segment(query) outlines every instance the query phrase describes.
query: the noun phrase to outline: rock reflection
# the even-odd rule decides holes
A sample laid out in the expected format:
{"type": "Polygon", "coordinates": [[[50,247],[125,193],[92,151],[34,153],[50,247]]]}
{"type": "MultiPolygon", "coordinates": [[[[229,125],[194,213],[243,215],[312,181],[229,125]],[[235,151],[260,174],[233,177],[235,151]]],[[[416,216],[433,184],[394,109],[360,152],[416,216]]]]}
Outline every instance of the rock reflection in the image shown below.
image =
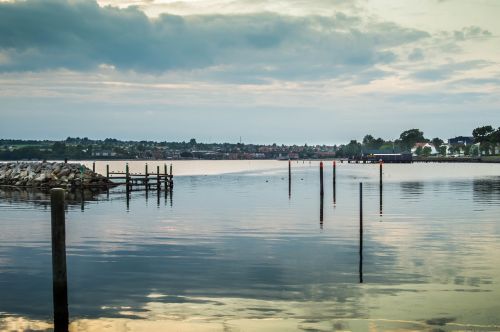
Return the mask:
{"type": "MultiPolygon", "coordinates": [[[[4,200],[9,204],[26,205],[24,204],[39,206],[46,208],[50,207],[50,190],[21,188],[7,187],[0,187],[0,200],[4,200]]],[[[79,206],[83,211],[86,202],[99,200],[98,196],[107,192],[106,189],[91,188],[93,189],[79,189],[67,191],[66,196],[66,204],[72,206],[79,206]]]]}

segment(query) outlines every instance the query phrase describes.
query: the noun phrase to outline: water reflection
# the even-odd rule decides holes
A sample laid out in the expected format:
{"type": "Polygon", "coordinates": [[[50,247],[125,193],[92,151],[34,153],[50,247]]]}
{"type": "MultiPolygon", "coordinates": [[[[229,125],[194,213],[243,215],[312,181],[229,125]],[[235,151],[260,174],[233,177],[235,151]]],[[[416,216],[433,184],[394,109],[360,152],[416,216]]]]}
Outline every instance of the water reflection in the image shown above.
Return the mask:
{"type": "MultiPolygon", "coordinates": [[[[303,180],[294,182],[294,200],[289,200],[283,191],[286,164],[282,172],[259,174],[176,178],[176,205],[171,192],[159,193],[154,204],[147,205],[144,192],[107,192],[94,198],[103,204],[86,204],[84,213],[69,209],[68,214],[68,263],[69,301],[72,331],[103,330],[106,326],[132,330],[222,329],[315,330],[343,329],[352,330],[380,329],[475,329],[470,326],[489,325],[495,330],[498,323],[495,304],[500,293],[500,268],[496,263],[500,249],[498,221],[499,204],[484,204],[498,198],[498,186],[470,180],[417,184],[385,181],[383,191],[377,192],[378,178],[366,185],[364,230],[360,228],[358,210],[358,186],[346,177],[336,179],[341,195],[336,209],[324,209],[323,198],[319,203],[320,228],[335,217],[335,226],[318,230],[318,184],[317,167],[294,171],[294,178],[303,180]],[[384,223],[373,222],[382,212],[382,194],[385,204],[384,223]],[[474,311],[486,314],[476,318],[474,311]]],[[[30,210],[8,209],[9,201],[1,196],[0,203],[2,209],[0,240],[0,312],[9,313],[0,320],[0,330],[12,323],[11,316],[22,317],[22,324],[40,326],[51,314],[47,307],[50,302],[50,250],[47,233],[47,214],[29,201],[24,203],[30,210]]],[[[328,202],[336,201],[335,190],[324,192],[328,202]]],[[[363,176],[361,164],[357,170],[363,176]]]]}
{"type": "Polygon", "coordinates": [[[320,229],[323,229],[324,210],[324,195],[320,195],[320,214],[319,212],[320,220],[320,229]]]}
{"type": "Polygon", "coordinates": [[[472,182],[473,188],[473,199],[478,202],[486,204],[496,204],[500,203],[500,177],[493,177],[495,178],[483,179],[474,179],[473,184],[472,182]]]}
{"type": "MultiPolygon", "coordinates": [[[[47,209],[50,205],[50,190],[46,190],[34,188],[0,187],[0,199],[11,205],[24,206],[28,205],[37,206],[41,206],[47,209]]],[[[79,206],[83,212],[86,202],[98,201],[101,194],[108,192],[106,189],[93,188],[91,189],[88,188],[84,189],[77,189],[66,191],[66,204],[72,206],[79,206]]]]}
{"type": "Polygon", "coordinates": [[[401,198],[406,199],[417,199],[417,196],[423,195],[424,191],[425,185],[423,181],[404,181],[400,183],[401,191],[401,198]]]}

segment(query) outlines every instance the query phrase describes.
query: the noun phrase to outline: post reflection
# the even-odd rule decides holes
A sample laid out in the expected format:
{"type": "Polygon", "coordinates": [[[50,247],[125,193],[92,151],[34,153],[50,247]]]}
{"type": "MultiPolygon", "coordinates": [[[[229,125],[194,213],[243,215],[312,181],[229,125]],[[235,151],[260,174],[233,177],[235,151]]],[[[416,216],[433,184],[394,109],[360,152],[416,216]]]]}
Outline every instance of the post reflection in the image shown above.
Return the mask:
{"type": "Polygon", "coordinates": [[[382,216],[383,214],[383,187],[381,184],[379,187],[379,215],[382,216]]]}
{"type": "Polygon", "coordinates": [[[324,210],[324,195],[320,195],[320,229],[323,229],[324,210]]]}

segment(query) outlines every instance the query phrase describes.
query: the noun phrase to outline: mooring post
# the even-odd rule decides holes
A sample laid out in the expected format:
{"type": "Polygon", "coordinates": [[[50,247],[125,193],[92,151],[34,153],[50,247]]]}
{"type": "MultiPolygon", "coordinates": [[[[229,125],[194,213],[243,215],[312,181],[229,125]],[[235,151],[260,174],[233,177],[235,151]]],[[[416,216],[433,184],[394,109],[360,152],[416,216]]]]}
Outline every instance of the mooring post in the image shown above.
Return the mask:
{"type": "Polygon", "coordinates": [[[92,170],[95,174],[95,162],[93,162],[92,166],[92,170]]]}
{"type": "Polygon", "coordinates": [[[334,206],[336,203],[336,162],[334,159],[333,164],[333,200],[334,206]]]}
{"type": "Polygon", "coordinates": [[[383,160],[381,159],[379,163],[379,186],[382,187],[383,183],[383,160]]]}
{"type": "Polygon", "coordinates": [[[289,158],[288,165],[288,177],[290,183],[291,181],[291,161],[289,158]]]}
{"type": "Polygon", "coordinates": [[[130,189],[130,183],[129,170],[129,166],[127,162],[126,164],[126,191],[128,192],[130,189]]]}
{"type": "Polygon", "coordinates": [[[362,182],[360,182],[359,187],[359,204],[360,208],[359,223],[359,282],[363,284],[363,186],[362,182]]]}
{"type": "Polygon", "coordinates": [[[53,284],[53,297],[54,319],[54,331],[68,331],[69,317],[68,309],[67,288],[66,252],[65,239],[65,191],[60,188],[51,189],[51,224],[52,246],[52,262],[53,284]]]}
{"type": "Polygon", "coordinates": [[[106,167],[106,177],[108,181],[109,179],[109,164],[107,164],[106,167]]]}
{"type": "Polygon", "coordinates": [[[290,199],[291,196],[291,161],[289,158],[288,167],[288,193],[290,199]]]}
{"type": "Polygon", "coordinates": [[[148,187],[148,165],[146,162],[145,167],[145,175],[144,182],[146,190],[150,189],[148,187]]]}
{"type": "Polygon", "coordinates": [[[383,160],[380,160],[380,164],[379,169],[380,167],[379,176],[379,213],[381,217],[383,213],[383,160]]]}
{"type": "Polygon", "coordinates": [[[320,165],[320,195],[322,196],[324,195],[323,178],[323,163],[321,160],[320,165]]]}
{"type": "Polygon", "coordinates": [[[167,164],[164,164],[164,186],[165,191],[167,191],[168,185],[168,177],[167,168],[167,164]]]}
{"type": "Polygon", "coordinates": [[[173,187],[173,166],[174,165],[170,164],[170,188],[172,191],[173,187]]]}
{"type": "Polygon", "coordinates": [[[158,164],[157,169],[157,190],[158,192],[161,188],[160,175],[160,167],[158,164]]]}

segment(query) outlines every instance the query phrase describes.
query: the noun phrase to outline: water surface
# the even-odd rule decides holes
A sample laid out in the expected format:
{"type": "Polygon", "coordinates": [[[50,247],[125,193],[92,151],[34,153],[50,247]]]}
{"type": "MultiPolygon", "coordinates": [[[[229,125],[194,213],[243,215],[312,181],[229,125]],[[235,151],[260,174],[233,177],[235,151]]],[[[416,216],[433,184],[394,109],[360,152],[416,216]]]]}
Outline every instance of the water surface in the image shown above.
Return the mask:
{"type": "MultiPolygon", "coordinates": [[[[385,165],[382,197],[378,185],[378,165],[338,164],[334,198],[331,163],[325,166],[325,197],[320,202],[318,162],[292,162],[292,188],[288,187],[287,163],[276,161],[177,161],[173,163],[175,185],[173,193],[133,192],[128,200],[120,187],[108,193],[76,193],[69,197],[67,216],[67,239],[70,327],[74,331],[143,331],[147,330],[218,331],[447,330],[500,330],[500,220],[500,164],[433,164],[385,165]],[[363,245],[360,249],[359,214],[359,181],[364,183],[364,218],[363,245]]],[[[52,329],[50,219],[49,198],[44,193],[0,190],[0,330],[45,330],[52,329]]],[[[142,172],[145,162],[129,162],[132,172],[142,172]]],[[[124,169],[124,162],[111,162],[112,169],[124,169]]],[[[96,164],[97,171],[104,172],[106,162],[96,164]]],[[[164,164],[149,162],[150,170],[164,164]]]]}

